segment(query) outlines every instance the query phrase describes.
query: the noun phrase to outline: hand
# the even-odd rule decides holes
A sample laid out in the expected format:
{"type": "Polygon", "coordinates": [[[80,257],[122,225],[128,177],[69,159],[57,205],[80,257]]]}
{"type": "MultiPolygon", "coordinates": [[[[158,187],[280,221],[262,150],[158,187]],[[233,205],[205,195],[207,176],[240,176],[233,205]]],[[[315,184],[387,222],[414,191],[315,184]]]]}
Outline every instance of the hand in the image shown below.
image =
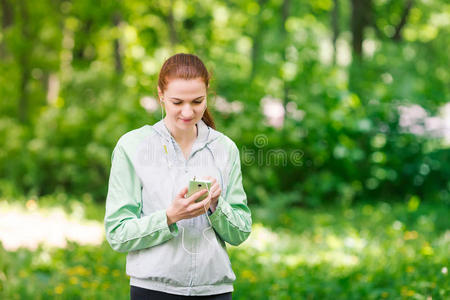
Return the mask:
{"type": "Polygon", "coordinates": [[[204,177],[204,179],[207,179],[211,181],[212,182],[211,185],[210,191],[211,201],[210,208],[212,212],[214,212],[217,206],[219,197],[221,194],[221,189],[216,179],[210,176],[206,176],[208,177],[204,177]]]}
{"type": "Polygon", "coordinates": [[[203,200],[197,203],[194,201],[204,194],[208,191],[204,189],[195,193],[188,198],[185,198],[186,193],[188,192],[188,188],[186,187],[180,191],[166,211],[168,226],[178,221],[183,219],[187,219],[195,217],[205,213],[205,209],[208,210],[210,206],[211,200],[211,196],[209,195],[203,200]]]}

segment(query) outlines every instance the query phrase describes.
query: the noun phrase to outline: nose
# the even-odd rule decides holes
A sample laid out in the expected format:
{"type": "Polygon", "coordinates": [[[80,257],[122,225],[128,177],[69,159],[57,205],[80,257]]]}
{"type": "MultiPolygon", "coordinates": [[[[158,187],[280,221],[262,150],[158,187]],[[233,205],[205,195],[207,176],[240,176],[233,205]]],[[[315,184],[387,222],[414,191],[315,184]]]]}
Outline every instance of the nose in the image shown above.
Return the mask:
{"type": "Polygon", "coordinates": [[[194,110],[192,108],[189,104],[187,104],[183,106],[182,113],[182,117],[188,119],[193,118],[194,114],[194,110]]]}

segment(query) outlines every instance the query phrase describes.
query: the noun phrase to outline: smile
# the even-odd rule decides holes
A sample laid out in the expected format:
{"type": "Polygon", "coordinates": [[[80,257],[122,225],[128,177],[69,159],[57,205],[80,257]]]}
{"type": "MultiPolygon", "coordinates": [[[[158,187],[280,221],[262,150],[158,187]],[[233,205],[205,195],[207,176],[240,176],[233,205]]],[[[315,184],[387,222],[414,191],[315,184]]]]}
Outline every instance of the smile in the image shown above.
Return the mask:
{"type": "Polygon", "coordinates": [[[181,119],[182,121],[187,123],[193,120],[194,119],[181,119]]]}

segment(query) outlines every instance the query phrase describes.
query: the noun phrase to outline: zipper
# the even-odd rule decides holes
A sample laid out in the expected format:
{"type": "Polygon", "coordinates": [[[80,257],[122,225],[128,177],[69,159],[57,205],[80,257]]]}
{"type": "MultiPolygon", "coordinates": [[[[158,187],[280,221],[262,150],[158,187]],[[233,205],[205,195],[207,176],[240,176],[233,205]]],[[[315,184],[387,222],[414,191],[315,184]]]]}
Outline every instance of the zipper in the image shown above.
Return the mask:
{"type": "MultiPolygon", "coordinates": [[[[191,153],[187,160],[186,158],[185,158],[181,149],[178,144],[171,135],[170,137],[170,141],[171,139],[173,149],[174,149],[177,160],[179,159],[179,155],[181,155],[184,162],[184,172],[188,174],[188,171],[187,166],[188,162],[192,156],[191,153]]],[[[191,257],[190,273],[189,282],[189,287],[192,288],[195,277],[196,267],[196,255],[190,255],[191,257]]],[[[193,226],[196,226],[194,225],[194,221],[191,217],[191,219],[189,219],[189,223],[193,226]]],[[[191,243],[192,247],[196,246],[191,243]]],[[[189,290],[190,294],[191,290],[189,290]]],[[[195,248],[194,251],[196,251],[195,248]]]]}

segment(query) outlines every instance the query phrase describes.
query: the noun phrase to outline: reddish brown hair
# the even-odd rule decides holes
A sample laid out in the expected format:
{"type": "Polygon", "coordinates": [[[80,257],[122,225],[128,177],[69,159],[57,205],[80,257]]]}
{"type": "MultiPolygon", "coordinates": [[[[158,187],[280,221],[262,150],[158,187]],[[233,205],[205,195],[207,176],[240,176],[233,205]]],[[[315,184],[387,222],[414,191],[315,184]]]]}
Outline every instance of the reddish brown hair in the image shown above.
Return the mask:
{"type": "MultiPolygon", "coordinates": [[[[166,88],[170,79],[184,79],[189,80],[199,78],[203,80],[207,90],[209,86],[210,74],[199,57],[192,54],[179,53],[172,56],[165,61],[160,71],[158,81],[158,86],[161,91],[165,91],[166,88]]],[[[209,127],[216,129],[212,115],[207,108],[204,113],[202,119],[209,127]]]]}

